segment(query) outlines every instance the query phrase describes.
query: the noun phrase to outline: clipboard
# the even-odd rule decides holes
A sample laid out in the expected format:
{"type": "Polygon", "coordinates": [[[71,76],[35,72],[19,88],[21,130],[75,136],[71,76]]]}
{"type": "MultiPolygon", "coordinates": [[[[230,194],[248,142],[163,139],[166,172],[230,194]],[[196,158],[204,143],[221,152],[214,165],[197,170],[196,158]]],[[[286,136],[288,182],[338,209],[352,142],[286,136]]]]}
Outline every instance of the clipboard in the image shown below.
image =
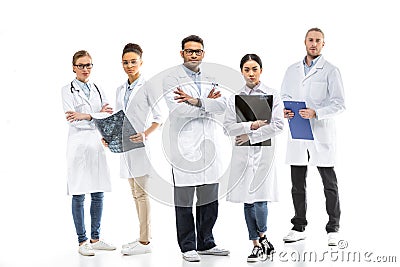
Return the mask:
{"type": "MultiPolygon", "coordinates": [[[[266,120],[271,121],[273,101],[273,95],[261,94],[263,95],[235,95],[235,104],[236,118],[237,122],[244,122],[260,120],[266,120]]],[[[269,139],[255,144],[250,144],[250,140],[240,146],[271,146],[271,140],[269,139]]]]}
{"type": "Polygon", "coordinates": [[[292,138],[292,139],[313,140],[315,140],[314,139],[309,119],[305,119],[300,116],[299,111],[301,109],[306,109],[306,103],[302,101],[283,101],[285,109],[291,110],[294,114],[295,114],[293,118],[289,120],[289,126],[292,138]]]}
{"type": "Polygon", "coordinates": [[[106,141],[111,152],[120,153],[128,151],[137,148],[144,147],[144,143],[134,143],[130,141],[129,137],[136,134],[136,131],[122,109],[116,113],[108,117],[100,119],[93,118],[95,124],[97,128],[102,136],[106,141]]]}

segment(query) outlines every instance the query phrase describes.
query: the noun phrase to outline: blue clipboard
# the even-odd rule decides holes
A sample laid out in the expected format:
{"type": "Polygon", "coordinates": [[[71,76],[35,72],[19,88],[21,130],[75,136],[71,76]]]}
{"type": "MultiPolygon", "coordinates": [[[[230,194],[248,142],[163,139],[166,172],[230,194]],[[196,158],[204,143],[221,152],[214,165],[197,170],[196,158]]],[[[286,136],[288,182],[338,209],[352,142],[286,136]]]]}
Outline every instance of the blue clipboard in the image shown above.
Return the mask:
{"type": "Polygon", "coordinates": [[[283,100],[285,109],[291,110],[294,114],[295,114],[293,118],[289,120],[289,126],[292,138],[293,139],[314,140],[314,139],[309,119],[305,119],[300,116],[299,111],[301,109],[306,109],[306,103],[301,101],[284,101],[283,100]]]}

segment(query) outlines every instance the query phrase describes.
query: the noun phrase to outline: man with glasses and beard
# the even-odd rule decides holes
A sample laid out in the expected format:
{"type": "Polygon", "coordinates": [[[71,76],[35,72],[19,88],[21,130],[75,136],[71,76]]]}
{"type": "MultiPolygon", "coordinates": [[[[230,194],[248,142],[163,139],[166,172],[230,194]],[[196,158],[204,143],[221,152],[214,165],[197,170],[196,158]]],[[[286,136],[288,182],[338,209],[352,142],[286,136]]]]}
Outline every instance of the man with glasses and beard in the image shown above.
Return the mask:
{"type": "Polygon", "coordinates": [[[229,251],[216,246],[212,231],[218,215],[218,180],[221,176],[217,160],[218,152],[215,145],[211,142],[216,139],[218,125],[215,122],[215,115],[224,113],[226,106],[226,100],[216,88],[217,86],[214,79],[203,71],[201,63],[205,53],[203,49],[203,40],[194,34],[182,39],[182,48],[180,54],[184,61],[182,65],[176,66],[166,77],[163,82],[163,89],[167,105],[169,109],[171,158],[174,187],[174,200],[176,217],[177,239],[184,259],[191,262],[200,261],[199,254],[224,256],[228,255],[229,251]],[[195,191],[197,196],[196,209],[196,222],[193,216],[193,201],[195,191]]]}

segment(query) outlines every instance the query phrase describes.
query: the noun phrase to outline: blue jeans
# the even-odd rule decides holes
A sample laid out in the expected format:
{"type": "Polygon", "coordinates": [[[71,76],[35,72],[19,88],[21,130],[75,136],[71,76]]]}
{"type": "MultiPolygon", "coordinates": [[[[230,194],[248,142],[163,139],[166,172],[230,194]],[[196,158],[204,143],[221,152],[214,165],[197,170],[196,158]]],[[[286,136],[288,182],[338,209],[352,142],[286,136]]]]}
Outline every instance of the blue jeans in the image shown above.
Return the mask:
{"type": "MultiPolygon", "coordinates": [[[[79,243],[83,242],[87,240],[85,227],[84,220],[84,206],[85,194],[80,195],[73,195],[72,200],[72,213],[75,226],[76,232],[78,236],[78,241],[79,243]]],[[[95,240],[99,239],[100,233],[100,226],[103,208],[103,199],[104,195],[103,192],[97,192],[95,193],[91,193],[91,204],[90,208],[91,220],[91,239],[95,240]]]]}
{"type": "Polygon", "coordinates": [[[265,202],[257,202],[249,204],[248,203],[244,203],[244,213],[247,226],[250,240],[258,240],[260,236],[259,234],[262,233],[266,232],[267,228],[267,220],[268,212],[267,201],[263,201],[265,202]]]}

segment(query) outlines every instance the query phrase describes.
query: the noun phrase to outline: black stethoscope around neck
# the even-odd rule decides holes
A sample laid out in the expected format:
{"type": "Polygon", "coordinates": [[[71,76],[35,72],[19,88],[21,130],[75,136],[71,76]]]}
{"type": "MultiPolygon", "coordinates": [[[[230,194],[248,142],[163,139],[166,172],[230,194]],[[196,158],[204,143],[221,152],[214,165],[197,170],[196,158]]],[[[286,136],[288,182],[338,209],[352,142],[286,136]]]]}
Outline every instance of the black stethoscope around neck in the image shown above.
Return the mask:
{"type": "MultiPolygon", "coordinates": [[[[71,81],[70,86],[70,90],[73,95],[74,92],[72,91],[76,91],[79,92],[79,90],[74,87],[73,82],[74,81],[71,81]]],[[[93,83],[93,84],[98,92],[98,93],[100,97],[101,103],[103,103],[102,101],[102,97],[100,91],[96,85],[96,84],[93,83]]]]}

